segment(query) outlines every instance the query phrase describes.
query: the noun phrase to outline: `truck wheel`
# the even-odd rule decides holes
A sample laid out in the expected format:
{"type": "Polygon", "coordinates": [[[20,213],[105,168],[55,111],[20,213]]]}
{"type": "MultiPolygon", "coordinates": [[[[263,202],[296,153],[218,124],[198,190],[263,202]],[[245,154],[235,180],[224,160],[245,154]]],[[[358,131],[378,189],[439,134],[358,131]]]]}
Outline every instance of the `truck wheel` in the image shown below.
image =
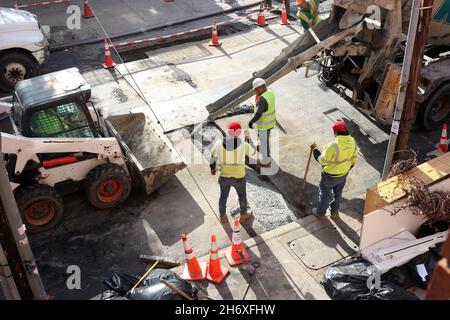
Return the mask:
{"type": "Polygon", "coordinates": [[[50,230],[59,224],[63,216],[64,208],[63,201],[61,197],[54,188],[44,185],[29,185],[19,190],[16,194],[16,199],[19,210],[28,232],[33,233],[38,233],[50,230]]]}
{"type": "Polygon", "coordinates": [[[434,92],[429,100],[420,107],[418,115],[419,124],[425,129],[430,131],[433,130],[440,129],[445,122],[450,118],[450,83],[447,83],[434,92]]]}
{"type": "Polygon", "coordinates": [[[131,190],[131,181],[125,170],[121,166],[114,164],[102,164],[91,170],[84,181],[84,186],[89,202],[95,207],[99,209],[110,209],[116,207],[127,199],[131,190]]]}
{"type": "Polygon", "coordinates": [[[30,57],[25,54],[14,52],[12,53],[7,53],[0,56],[0,87],[5,90],[9,91],[13,90],[16,83],[27,78],[33,77],[38,74],[38,68],[36,62],[30,57]]]}

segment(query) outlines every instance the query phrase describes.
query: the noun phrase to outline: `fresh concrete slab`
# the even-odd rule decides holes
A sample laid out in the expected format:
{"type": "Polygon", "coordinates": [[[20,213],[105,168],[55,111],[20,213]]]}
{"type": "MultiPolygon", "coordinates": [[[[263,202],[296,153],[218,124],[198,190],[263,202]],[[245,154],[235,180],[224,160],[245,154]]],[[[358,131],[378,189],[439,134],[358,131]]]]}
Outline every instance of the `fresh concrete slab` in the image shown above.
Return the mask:
{"type": "Polygon", "coordinates": [[[132,86],[136,88],[145,99],[149,101],[153,110],[166,131],[171,131],[185,126],[203,122],[209,116],[205,108],[209,104],[230,91],[244,79],[251,77],[251,73],[271,62],[272,56],[261,53],[271,51],[278,51],[297,38],[302,31],[298,26],[287,27],[276,24],[263,29],[256,29],[247,33],[239,34],[223,37],[221,48],[209,47],[207,41],[177,46],[175,50],[161,49],[149,54],[149,59],[132,62],[120,65],[116,68],[132,86]],[[253,54],[256,49],[260,54],[253,54]]]}

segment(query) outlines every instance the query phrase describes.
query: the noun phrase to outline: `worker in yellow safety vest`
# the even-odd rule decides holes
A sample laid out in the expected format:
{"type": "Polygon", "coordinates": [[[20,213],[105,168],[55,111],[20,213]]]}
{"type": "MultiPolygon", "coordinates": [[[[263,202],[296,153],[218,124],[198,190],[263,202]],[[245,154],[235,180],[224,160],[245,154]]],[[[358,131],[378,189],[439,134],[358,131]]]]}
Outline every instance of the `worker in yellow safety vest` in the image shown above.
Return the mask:
{"type": "Polygon", "coordinates": [[[254,107],[254,115],[248,125],[252,130],[255,123],[258,131],[259,144],[256,150],[261,153],[262,159],[260,162],[258,159],[257,167],[271,167],[270,144],[270,136],[271,130],[275,127],[276,123],[275,95],[272,89],[267,89],[265,80],[257,77],[253,82],[253,89],[255,90],[255,94],[257,98],[254,107]]]}
{"type": "Polygon", "coordinates": [[[246,176],[246,163],[248,163],[251,147],[246,141],[241,139],[242,128],[239,122],[233,122],[229,124],[226,137],[216,142],[211,150],[211,156],[210,167],[212,175],[216,175],[216,168],[218,168],[219,174],[219,182],[220,190],[219,207],[220,221],[227,224],[228,220],[226,213],[226,205],[231,187],[234,187],[238,195],[240,208],[240,222],[243,223],[252,217],[247,211],[246,176]]]}
{"type": "Polygon", "coordinates": [[[341,121],[337,121],[332,126],[335,137],[335,140],[327,144],[324,148],[322,154],[317,148],[316,143],[310,146],[314,153],[314,157],[322,167],[321,181],[319,187],[319,199],[317,208],[313,208],[313,214],[320,218],[324,217],[329,206],[330,208],[332,217],[338,217],[340,203],[347,176],[349,172],[357,162],[357,146],[354,138],[349,133],[345,122],[341,121]]]}
{"type": "Polygon", "coordinates": [[[296,14],[300,21],[305,31],[312,27],[320,22],[319,10],[320,0],[297,0],[297,4],[298,8],[297,14],[296,14]]]}

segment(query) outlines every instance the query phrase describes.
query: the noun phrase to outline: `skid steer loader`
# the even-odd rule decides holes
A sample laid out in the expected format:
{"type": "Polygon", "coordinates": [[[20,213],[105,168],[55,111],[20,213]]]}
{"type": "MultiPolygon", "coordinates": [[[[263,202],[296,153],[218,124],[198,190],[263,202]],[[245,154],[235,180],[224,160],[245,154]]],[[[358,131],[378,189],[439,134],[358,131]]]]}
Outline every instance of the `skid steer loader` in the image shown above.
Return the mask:
{"type": "Polygon", "coordinates": [[[91,89],[75,67],[19,82],[15,88],[10,107],[4,102],[0,104],[2,111],[0,119],[1,139],[1,151],[4,157],[11,185],[14,191],[19,209],[29,232],[36,233],[48,230],[56,226],[62,220],[64,208],[62,196],[83,188],[91,205],[99,209],[109,209],[117,206],[125,201],[129,195],[133,184],[144,189],[146,194],[150,194],[186,165],[172,148],[168,139],[141,113],[112,116],[105,119],[90,100],[91,89]]]}

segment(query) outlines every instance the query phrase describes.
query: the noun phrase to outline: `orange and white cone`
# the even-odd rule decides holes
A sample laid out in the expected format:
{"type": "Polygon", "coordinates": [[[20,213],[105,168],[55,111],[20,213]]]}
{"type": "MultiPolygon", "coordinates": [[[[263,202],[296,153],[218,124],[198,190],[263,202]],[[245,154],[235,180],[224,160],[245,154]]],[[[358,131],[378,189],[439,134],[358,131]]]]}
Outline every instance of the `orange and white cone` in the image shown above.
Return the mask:
{"type": "Polygon", "coordinates": [[[261,3],[257,19],[257,25],[261,27],[263,27],[267,26],[267,25],[264,12],[264,5],[262,1],[261,3]]]}
{"type": "Polygon", "coordinates": [[[447,135],[447,124],[444,124],[443,127],[440,140],[439,147],[438,145],[439,150],[443,152],[443,153],[447,153],[448,152],[447,135]]]}
{"type": "Polygon", "coordinates": [[[287,0],[283,0],[282,7],[281,20],[280,24],[283,25],[290,25],[290,22],[288,21],[286,9],[286,5],[285,1],[287,0]]]}
{"type": "Polygon", "coordinates": [[[106,61],[102,65],[103,68],[108,69],[113,67],[117,65],[113,62],[109,46],[108,41],[107,39],[104,40],[105,48],[105,56],[104,61],[106,61]]]}
{"type": "Polygon", "coordinates": [[[232,246],[231,250],[226,253],[226,257],[228,262],[231,266],[239,265],[245,262],[250,262],[250,257],[243,245],[242,240],[240,234],[240,229],[239,220],[235,219],[233,228],[232,241],[232,246]]]}
{"type": "Polygon", "coordinates": [[[221,283],[230,271],[229,268],[225,267],[221,265],[216,241],[216,236],[213,234],[211,237],[211,244],[210,259],[206,270],[206,279],[216,283],[221,283]]]}
{"type": "Polygon", "coordinates": [[[89,2],[90,1],[86,0],[84,2],[84,13],[83,17],[86,18],[90,18],[94,17],[94,15],[91,8],[89,4],[89,2]]]}
{"type": "Polygon", "coordinates": [[[182,238],[185,254],[186,261],[185,268],[180,278],[190,281],[201,280],[205,279],[206,275],[206,263],[199,263],[196,256],[193,254],[193,250],[187,241],[187,237],[183,233],[182,238]]]}
{"type": "Polygon", "coordinates": [[[215,47],[221,46],[222,43],[219,40],[218,32],[216,22],[216,18],[214,18],[213,21],[212,32],[212,36],[211,40],[209,44],[209,46],[217,46],[215,47]]]}

